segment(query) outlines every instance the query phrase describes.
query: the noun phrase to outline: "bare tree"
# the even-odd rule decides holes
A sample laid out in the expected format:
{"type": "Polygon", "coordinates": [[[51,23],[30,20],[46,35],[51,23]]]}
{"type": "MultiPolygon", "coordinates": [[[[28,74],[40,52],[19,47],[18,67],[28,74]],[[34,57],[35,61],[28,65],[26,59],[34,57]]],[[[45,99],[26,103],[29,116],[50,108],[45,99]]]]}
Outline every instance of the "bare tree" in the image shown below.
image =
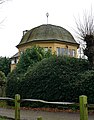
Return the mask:
{"type": "Polygon", "coordinates": [[[93,69],[94,65],[94,17],[92,13],[92,11],[91,9],[91,13],[88,15],[86,12],[83,17],[83,21],[81,22],[80,18],[79,21],[76,21],[76,24],[78,32],[77,33],[80,37],[80,39],[86,42],[86,48],[84,50],[84,55],[86,55],[87,56],[90,63],[93,69]]]}
{"type": "MultiPolygon", "coordinates": [[[[4,4],[2,3],[6,2],[11,0],[0,0],[0,4],[4,4]]],[[[1,22],[0,20],[0,26],[4,21],[5,20],[4,18],[1,22]]]]}
{"type": "Polygon", "coordinates": [[[5,1],[9,1],[7,0],[0,0],[0,4],[4,3],[5,1]]]}

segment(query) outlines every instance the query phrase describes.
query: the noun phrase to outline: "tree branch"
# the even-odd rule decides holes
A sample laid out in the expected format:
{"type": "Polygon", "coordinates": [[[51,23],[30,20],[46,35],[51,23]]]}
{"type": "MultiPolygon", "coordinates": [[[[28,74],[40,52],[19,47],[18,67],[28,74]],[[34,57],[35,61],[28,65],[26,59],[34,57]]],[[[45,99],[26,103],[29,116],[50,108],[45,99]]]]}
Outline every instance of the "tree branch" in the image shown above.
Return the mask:
{"type": "Polygon", "coordinates": [[[0,4],[2,4],[7,1],[9,0],[0,0],[0,4]]]}
{"type": "Polygon", "coordinates": [[[92,14],[92,10],[90,14],[89,12],[89,16],[87,13],[84,13],[83,17],[83,21],[82,22],[79,18],[78,21],[76,20],[75,19],[76,23],[75,21],[77,28],[78,32],[78,36],[79,34],[80,36],[83,40],[86,36],[87,35],[93,35],[94,37],[94,18],[92,14]]]}

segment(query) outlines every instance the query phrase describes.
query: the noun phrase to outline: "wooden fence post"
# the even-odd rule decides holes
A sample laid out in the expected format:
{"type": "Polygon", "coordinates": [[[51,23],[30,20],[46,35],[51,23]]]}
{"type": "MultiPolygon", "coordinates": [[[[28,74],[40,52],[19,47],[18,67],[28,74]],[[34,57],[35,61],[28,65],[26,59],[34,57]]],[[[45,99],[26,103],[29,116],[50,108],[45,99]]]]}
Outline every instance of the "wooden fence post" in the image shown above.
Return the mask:
{"type": "Polygon", "coordinates": [[[83,95],[79,97],[80,107],[80,120],[88,120],[88,114],[87,101],[87,96],[83,95]]]}
{"type": "Polygon", "coordinates": [[[15,96],[15,120],[20,120],[20,96],[21,95],[17,94],[15,96]]]}
{"type": "Polygon", "coordinates": [[[42,117],[38,117],[37,120],[42,120],[42,117]]]}

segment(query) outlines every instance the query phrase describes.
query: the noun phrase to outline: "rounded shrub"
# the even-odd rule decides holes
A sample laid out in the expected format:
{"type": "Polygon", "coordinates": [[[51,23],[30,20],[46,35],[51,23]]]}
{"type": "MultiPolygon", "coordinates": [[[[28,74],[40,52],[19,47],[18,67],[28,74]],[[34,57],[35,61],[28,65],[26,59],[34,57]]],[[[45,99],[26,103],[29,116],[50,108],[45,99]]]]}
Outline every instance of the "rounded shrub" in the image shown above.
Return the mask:
{"type": "Polygon", "coordinates": [[[79,80],[77,89],[79,90],[76,90],[80,93],[78,94],[85,95],[88,97],[88,103],[93,103],[94,105],[94,70],[88,70],[83,73],[79,74],[79,80]]]}
{"type": "Polygon", "coordinates": [[[15,96],[15,94],[20,94],[19,91],[20,87],[19,89],[20,80],[21,81],[23,77],[23,74],[18,74],[17,70],[16,69],[14,70],[9,74],[8,73],[7,80],[6,91],[6,95],[7,97],[11,97],[14,98],[15,96]]]}
{"type": "Polygon", "coordinates": [[[20,95],[19,89],[20,89],[19,85],[20,87],[20,81],[23,80],[24,76],[25,72],[26,73],[30,66],[32,66],[43,59],[46,58],[53,56],[51,50],[45,51],[44,48],[42,48],[38,46],[33,46],[32,48],[28,48],[21,54],[18,64],[17,64],[15,69],[9,74],[8,74],[7,78],[7,82],[6,95],[9,97],[14,97],[17,92],[17,94],[19,93],[20,95]]]}
{"type": "Polygon", "coordinates": [[[51,101],[78,101],[80,93],[77,88],[79,85],[79,80],[80,82],[79,75],[79,74],[83,73],[87,70],[89,69],[89,64],[87,60],[78,59],[74,58],[65,57],[61,56],[57,57],[58,56],[54,56],[47,59],[45,59],[38,63],[34,66],[28,69],[27,73],[25,73],[24,79],[21,81],[19,86],[20,90],[19,93],[20,93],[22,98],[28,98],[41,99],[51,101]]]}

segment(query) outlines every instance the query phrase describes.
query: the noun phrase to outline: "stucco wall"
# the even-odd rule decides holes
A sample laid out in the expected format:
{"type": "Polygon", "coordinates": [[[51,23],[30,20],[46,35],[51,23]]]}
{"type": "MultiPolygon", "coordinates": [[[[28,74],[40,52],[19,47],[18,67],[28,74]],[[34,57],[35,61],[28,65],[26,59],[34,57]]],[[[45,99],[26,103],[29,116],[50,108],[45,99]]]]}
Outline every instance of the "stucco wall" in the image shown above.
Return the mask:
{"type": "Polygon", "coordinates": [[[74,57],[77,57],[77,50],[78,46],[79,45],[75,44],[70,43],[72,44],[68,43],[60,42],[55,42],[49,41],[51,42],[35,42],[29,43],[22,45],[21,44],[18,48],[19,50],[19,54],[28,48],[30,48],[34,45],[39,46],[44,48],[49,47],[47,48],[51,48],[53,54],[54,52],[55,54],[57,47],[64,48],[72,49],[76,51],[76,56],[74,57]]]}

